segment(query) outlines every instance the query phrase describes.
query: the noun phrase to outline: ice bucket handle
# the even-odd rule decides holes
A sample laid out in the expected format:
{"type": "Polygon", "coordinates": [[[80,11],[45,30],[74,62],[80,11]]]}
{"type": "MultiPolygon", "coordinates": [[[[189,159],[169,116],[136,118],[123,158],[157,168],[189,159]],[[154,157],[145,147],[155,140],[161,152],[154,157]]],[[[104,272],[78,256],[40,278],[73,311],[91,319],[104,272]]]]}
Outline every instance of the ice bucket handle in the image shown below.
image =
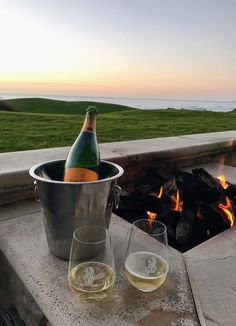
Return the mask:
{"type": "Polygon", "coordinates": [[[35,179],[34,184],[34,188],[35,200],[38,202],[40,202],[40,200],[38,192],[37,183],[35,179]]]}
{"type": "Polygon", "coordinates": [[[115,184],[112,190],[112,195],[114,208],[117,209],[119,207],[120,197],[122,191],[121,187],[116,184],[116,186],[115,184]]]}

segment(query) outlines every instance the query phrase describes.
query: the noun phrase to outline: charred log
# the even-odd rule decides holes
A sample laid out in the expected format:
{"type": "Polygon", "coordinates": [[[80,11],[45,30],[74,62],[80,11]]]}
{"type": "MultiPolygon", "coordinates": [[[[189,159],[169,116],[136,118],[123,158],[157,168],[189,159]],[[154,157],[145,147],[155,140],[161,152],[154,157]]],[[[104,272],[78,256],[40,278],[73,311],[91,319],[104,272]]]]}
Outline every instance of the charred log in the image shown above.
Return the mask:
{"type": "Polygon", "coordinates": [[[190,202],[198,202],[205,201],[206,198],[209,198],[209,188],[203,181],[199,179],[194,175],[190,173],[179,171],[175,172],[176,178],[176,184],[180,192],[182,200],[185,202],[185,201],[190,202]]]}
{"type": "Polygon", "coordinates": [[[224,191],[226,196],[231,197],[229,198],[236,197],[236,185],[229,184],[228,186],[224,191]]]}
{"type": "Polygon", "coordinates": [[[196,215],[197,209],[196,205],[193,203],[184,202],[183,208],[177,225],[176,228],[176,239],[177,243],[182,244],[186,244],[189,240],[191,236],[192,232],[193,223],[196,215]]]}
{"type": "Polygon", "coordinates": [[[160,213],[163,209],[163,207],[166,208],[171,205],[171,201],[168,197],[164,196],[160,198],[155,197],[157,196],[149,195],[136,194],[132,194],[128,196],[121,196],[120,199],[120,206],[119,204],[120,209],[133,210],[141,210],[150,211],[154,213],[160,213]]]}
{"type": "Polygon", "coordinates": [[[147,211],[158,214],[164,215],[164,212],[168,211],[171,204],[171,200],[165,196],[160,197],[162,198],[158,198],[152,195],[136,194],[132,194],[128,196],[121,196],[120,201],[119,208],[113,212],[123,217],[128,221],[132,223],[136,220],[143,218],[147,218],[147,211]]]}
{"type": "Polygon", "coordinates": [[[203,201],[208,202],[213,202],[221,199],[224,194],[224,189],[221,184],[219,180],[212,177],[208,172],[201,168],[197,169],[192,170],[193,175],[196,176],[199,181],[204,185],[202,189],[200,187],[200,191],[204,194],[205,198],[203,196],[203,201]]]}
{"type": "Polygon", "coordinates": [[[134,184],[134,191],[140,193],[148,195],[149,194],[153,192],[159,192],[162,185],[168,180],[169,176],[170,175],[166,176],[157,169],[157,168],[152,167],[147,169],[146,168],[145,173],[144,173],[140,176],[137,184],[134,184]]]}
{"type": "Polygon", "coordinates": [[[193,223],[192,229],[191,244],[191,248],[209,239],[208,229],[208,225],[206,220],[203,218],[196,217],[193,223]]]}
{"type": "Polygon", "coordinates": [[[222,214],[222,213],[217,210],[214,205],[202,205],[201,208],[202,213],[206,221],[208,230],[211,237],[216,235],[224,231],[230,227],[230,222],[229,220],[225,220],[225,218],[222,214]]]}
{"type": "Polygon", "coordinates": [[[196,246],[210,238],[209,237],[207,227],[205,219],[199,219],[198,217],[194,219],[194,220],[192,228],[192,233],[190,238],[188,242],[183,244],[177,243],[177,241],[170,243],[170,245],[176,249],[181,252],[185,252],[191,249],[196,246]]]}
{"type": "Polygon", "coordinates": [[[170,210],[164,215],[158,215],[157,220],[161,222],[166,225],[167,229],[167,233],[168,241],[169,245],[176,248],[176,227],[178,223],[180,216],[180,212],[172,210],[170,210]]]}

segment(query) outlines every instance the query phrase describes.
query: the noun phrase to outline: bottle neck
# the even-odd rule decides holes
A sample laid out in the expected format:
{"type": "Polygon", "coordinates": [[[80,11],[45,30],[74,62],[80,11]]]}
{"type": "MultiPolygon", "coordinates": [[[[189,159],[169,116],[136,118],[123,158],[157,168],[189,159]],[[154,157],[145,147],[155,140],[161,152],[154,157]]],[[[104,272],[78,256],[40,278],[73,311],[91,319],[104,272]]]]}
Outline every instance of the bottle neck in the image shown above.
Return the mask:
{"type": "Polygon", "coordinates": [[[96,133],[96,119],[97,115],[96,113],[92,113],[92,114],[88,112],[87,112],[82,129],[80,130],[82,131],[86,131],[96,133]]]}

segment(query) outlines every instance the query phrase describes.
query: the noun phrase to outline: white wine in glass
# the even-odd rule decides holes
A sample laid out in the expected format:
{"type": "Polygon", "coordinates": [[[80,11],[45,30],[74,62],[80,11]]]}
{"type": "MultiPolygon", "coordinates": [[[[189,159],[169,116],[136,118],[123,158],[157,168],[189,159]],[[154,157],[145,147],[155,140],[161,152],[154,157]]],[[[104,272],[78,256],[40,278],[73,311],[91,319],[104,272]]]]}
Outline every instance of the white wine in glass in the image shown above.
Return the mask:
{"type": "Polygon", "coordinates": [[[165,281],[169,270],[168,257],[168,249],[166,229],[165,225],[157,221],[151,221],[143,219],[134,222],[131,230],[128,248],[125,263],[125,273],[130,283],[138,289],[144,292],[148,292],[153,291],[160,287],[165,281]]]}
{"type": "Polygon", "coordinates": [[[110,238],[109,232],[104,226],[86,225],[76,229],[73,235],[70,258],[68,276],[68,280],[71,287],[76,291],[79,298],[87,300],[97,300],[105,298],[109,293],[114,284],[115,278],[114,258],[110,238]]]}

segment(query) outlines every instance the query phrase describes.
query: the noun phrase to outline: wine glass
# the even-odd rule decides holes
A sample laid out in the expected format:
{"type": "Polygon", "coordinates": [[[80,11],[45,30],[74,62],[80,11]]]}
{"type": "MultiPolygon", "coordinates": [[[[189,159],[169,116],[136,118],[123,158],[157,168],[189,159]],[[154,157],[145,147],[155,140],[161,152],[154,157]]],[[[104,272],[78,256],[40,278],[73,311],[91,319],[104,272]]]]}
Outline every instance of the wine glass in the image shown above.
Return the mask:
{"type": "Polygon", "coordinates": [[[115,281],[115,275],[114,258],[109,231],[105,227],[97,225],[84,225],[75,230],[73,234],[69,263],[68,276],[68,280],[71,287],[76,290],[79,298],[87,300],[97,300],[105,298],[109,293],[115,281]]]}
{"type": "Polygon", "coordinates": [[[134,222],[131,229],[125,262],[125,274],[130,283],[136,288],[144,292],[150,292],[155,290],[161,286],[165,281],[169,269],[168,256],[168,251],[167,230],[164,224],[155,220],[142,219],[134,222]]]}

